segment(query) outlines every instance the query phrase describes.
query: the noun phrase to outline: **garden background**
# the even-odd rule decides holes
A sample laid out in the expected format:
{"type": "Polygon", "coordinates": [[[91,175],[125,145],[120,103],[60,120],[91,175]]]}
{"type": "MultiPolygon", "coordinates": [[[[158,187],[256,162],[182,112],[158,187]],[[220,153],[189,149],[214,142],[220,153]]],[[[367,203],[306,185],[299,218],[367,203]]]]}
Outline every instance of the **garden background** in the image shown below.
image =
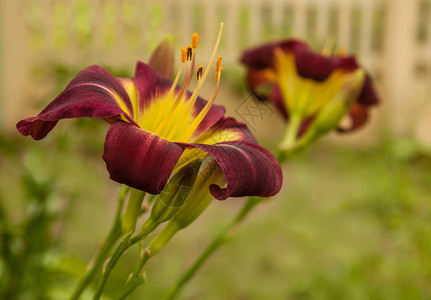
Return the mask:
{"type": "MultiPolygon", "coordinates": [[[[423,299],[431,296],[431,0],[311,0],[231,1],[47,0],[2,0],[0,14],[1,46],[0,59],[0,230],[3,240],[14,233],[23,236],[14,246],[22,259],[13,262],[27,266],[24,274],[15,274],[41,295],[49,294],[54,300],[66,297],[94,251],[105,235],[114,213],[118,184],[109,180],[101,156],[106,124],[91,119],[63,121],[48,138],[37,143],[18,135],[14,125],[21,119],[35,114],[53,99],[80,70],[92,64],[98,64],[123,77],[132,77],[136,60],[146,61],[160,39],[171,33],[178,47],[187,45],[193,31],[200,34],[197,62],[206,60],[214,42],[219,22],[225,22],[225,30],[219,52],[223,57],[224,72],[217,103],[226,105],[228,114],[247,123],[261,144],[275,150],[284,130],[283,122],[273,107],[258,104],[244,88],[244,71],[238,61],[242,50],[266,41],[291,37],[303,38],[318,50],[329,44],[356,55],[373,76],[382,100],[365,129],[350,135],[330,134],[284,167],[285,183],[282,193],[260,207],[238,231],[238,236],[215,254],[184,291],[183,299],[423,299]],[[4,222],[6,214],[13,223],[4,222]]],[[[144,295],[151,299],[161,295],[192,262],[221,227],[229,221],[241,206],[243,199],[230,199],[224,202],[215,201],[196,223],[179,234],[147,268],[149,282],[136,292],[130,299],[139,299],[144,295]]],[[[137,253],[131,250],[117,267],[121,270],[108,283],[107,294],[115,292],[135,261],[137,253]]],[[[214,87],[209,86],[202,93],[208,98],[214,87]]],[[[0,276],[6,262],[0,262],[0,276]]]]}

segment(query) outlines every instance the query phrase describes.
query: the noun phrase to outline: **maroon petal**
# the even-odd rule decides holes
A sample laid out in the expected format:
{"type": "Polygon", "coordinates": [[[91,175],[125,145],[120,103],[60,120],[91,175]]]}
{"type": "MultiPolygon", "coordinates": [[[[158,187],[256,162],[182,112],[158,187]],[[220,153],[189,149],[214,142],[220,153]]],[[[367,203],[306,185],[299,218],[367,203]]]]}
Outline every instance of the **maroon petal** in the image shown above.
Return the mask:
{"type": "MultiPolygon", "coordinates": [[[[217,122],[223,118],[225,112],[225,108],[222,106],[213,104],[207,114],[199,125],[194,134],[195,138],[203,133],[209,128],[216,124],[217,122]]],[[[204,108],[207,103],[207,101],[199,97],[198,97],[195,103],[195,110],[194,114],[197,116],[202,109],[204,108]]],[[[191,95],[190,93],[189,96],[191,95]]]]}
{"type": "Polygon", "coordinates": [[[353,71],[359,68],[360,67],[355,57],[353,56],[344,56],[346,57],[340,56],[332,56],[334,57],[330,57],[334,65],[334,70],[337,69],[341,69],[347,71],[353,71]]]}
{"type": "MultiPolygon", "coordinates": [[[[354,71],[360,67],[354,56],[342,57],[338,56],[330,57],[322,56],[321,54],[313,52],[309,50],[301,50],[296,53],[296,64],[299,74],[303,77],[312,79],[318,81],[325,81],[334,70],[342,70],[348,72],[354,71]]],[[[358,98],[358,102],[364,105],[375,105],[379,103],[378,97],[369,74],[367,74],[362,92],[358,98]]]]}
{"type": "Polygon", "coordinates": [[[274,86],[271,92],[270,98],[275,104],[281,114],[286,121],[288,118],[288,114],[282,94],[280,89],[278,86],[274,86]]]}
{"type": "Polygon", "coordinates": [[[62,93],[56,98],[36,117],[28,118],[17,123],[17,129],[25,136],[30,135],[36,140],[44,138],[53,128],[60,119],[85,117],[104,118],[110,118],[121,115],[125,116],[131,123],[135,121],[128,115],[133,113],[132,106],[129,97],[118,79],[104,69],[94,65],[82,71],[73,79],[62,93]],[[116,100],[123,103],[128,111],[122,110],[116,100]]]}
{"type": "Polygon", "coordinates": [[[285,51],[291,51],[295,52],[304,49],[308,49],[308,45],[300,41],[291,39],[292,40],[287,40],[265,44],[262,46],[248,50],[244,52],[241,58],[241,62],[250,68],[259,70],[267,68],[272,67],[274,50],[277,48],[280,48],[285,51]]]}
{"type": "Polygon", "coordinates": [[[296,54],[295,60],[296,66],[299,74],[303,77],[308,78],[319,81],[324,81],[331,74],[334,69],[334,64],[331,60],[326,57],[324,57],[311,51],[302,51],[296,54]]]}
{"type": "Polygon", "coordinates": [[[358,68],[357,62],[354,57],[330,57],[324,56],[320,54],[307,49],[296,52],[295,61],[298,72],[301,76],[305,78],[309,78],[318,81],[322,81],[326,80],[333,71],[337,69],[344,70],[349,72],[354,70],[358,68]]]}
{"type": "Polygon", "coordinates": [[[103,158],[105,161],[112,180],[125,184],[131,187],[145,191],[152,194],[159,194],[168,180],[177,162],[184,150],[181,146],[174,144],[138,127],[126,122],[119,120],[112,124],[108,131],[105,142],[103,158]]]}
{"type": "Polygon", "coordinates": [[[267,69],[260,70],[254,69],[248,69],[246,77],[246,81],[250,90],[256,90],[260,85],[265,84],[274,84],[273,80],[268,76],[268,72],[267,69]]]}
{"type": "Polygon", "coordinates": [[[135,74],[133,79],[137,90],[139,102],[139,106],[143,108],[148,107],[151,102],[155,99],[162,94],[168,92],[172,85],[172,82],[161,74],[156,71],[146,64],[142,62],[138,61],[136,65],[135,74]]]}
{"type": "Polygon", "coordinates": [[[269,197],[278,193],[282,185],[283,177],[280,165],[272,154],[264,148],[256,144],[247,142],[227,142],[214,145],[194,144],[181,144],[182,146],[198,148],[206,152],[216,160],[223,172],[227,184],[226,188],[222,188],[216,185],[210,185],[210,193],[217,199],[224,200],[230,197],[254,196],[269,197]]]}
{"type": "Polygon", "coordinates": [[[372,79],[371,79],[370,75],[367,74],[365,80],[364,86],[362,91],[358,98],[357,102],[363,105],[370,106],[376,105],[379,103],[379,99],[377,95],[377,93],[373,85],[372,79]]]}
{"type": "Polygon", "coordinates": [[[257,142],[245,123],[239,121],[231,117],[224,117],[215,124],[210,128],[198,139],[193,143],[215,144],[228,141],[235,141],[233,140],[228,140],[230,133],[236,133],[237,138],[234,140],[242,142],[244,141],[252,143],[257,143],[257,142]]]}
{"type": "Polygon", "coordinates": [[[369,113],[368,112],[368,107],[357,103],[355,103],[349,113],[349,115],[351,119],[351,123],[349,127],[339,127],[338,130],[340,132],[345,133],[353,131],[361,127],[367,122],[369,113]]]}

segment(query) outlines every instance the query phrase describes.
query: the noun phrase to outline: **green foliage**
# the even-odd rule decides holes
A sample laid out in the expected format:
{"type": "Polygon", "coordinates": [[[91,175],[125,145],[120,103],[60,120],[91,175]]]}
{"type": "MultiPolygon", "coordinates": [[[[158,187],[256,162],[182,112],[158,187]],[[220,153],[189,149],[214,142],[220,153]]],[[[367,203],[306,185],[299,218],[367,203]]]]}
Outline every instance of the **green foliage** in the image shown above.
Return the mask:
{"type": "Polygon", "coordinates": [[[68,223],[60,221],[67,218],[74,207],[69,207],[69,203],[78,199],[81,201],[95,196],[93,191],[87,188],[88,184],[97,183],[94,179],[95,173],[87,170],[91,167],[87,160],[94,160],[95,153],[99,157],[103,142],[103,135],[97,128],[101,129],[96,122],[89,127],[87,120],[81,120],[68,128],[58,130],[56,135],[44,142],[35,143],[23,138],[0,136],[0,143],[0,299],[46,299],[54,285],[60,284],[64,290],[67,277],[81,275],[85,264],[68,257],[68,251],[63,252],[58,248],[68,237],[63,235],[64,226],[68,223]],[[95,134],[102,137],[99,142],[95,142],[95,134]],[[79,154],[71,155],[71,152],[79,150],[79,154]],[[76,147],[78,141],[83,147],[76,147]]]}
{"type": "MultiPolygon", "coordinates": [[[[320,143],[299,158],[289,163],[285,171],[286,182],[283,194],[263,205],[260,211],[256,211],[239,230],[239,235],[216,254],[212,258],[184,291],[184,299],[201,298],[212,299],[428,299],[431,295],[431,266],[429,262],[431,227],[431,204],[430,199],[431,155],[413,142],[412,141],[386,141],[372,147],[360,149],[327,145],[320,143]]],[[[149,282],[134,299],[139,299],[144,295],[159,295],[173,283],[182,270],[189,266],[214,234],[231,219],[230,211],[241,206],[232,199],[230,203],[213,204],[202,220],[177,237],[171,243],[147,269],[149,282]]]]}
{"type": "MultiPolygon", "coordinates": [[[[283,193],[262,205],[239,230],[239,235],[213,256],[184,291],[184,299],[200,298],[213,299],[431,299],[431,264],[429,258],[431,251],[431,151],[410,140],[394,140],[388,139],[369,147],[340,146],[319,142],[302,155],[287,164],[284,170],[286,179],[283,193]]],[[[53,133],[42,141],[34,142],[28,138],[0,135],[0,299],[25,298],[29,299],[64,298],[68,296],[87,263],[107,232],[115,210],[117,184],[109,180],[101,156],[106,125],[103,121],[80,119],[60,122],[53,133]]],[[[241,205],[237,198],[222,202],[215,202],[194,225],[179,233],[147,268],[148,283],[132,295],[131,299],[156,298],[164,293],[194,260],[214,235],[230,220],[241,205]]],[[[137,248],[132,250],[121,259],[106,289],[107,296],[116,294],[138,259],[137,248]]],[[[78,72],[60,65],[41,75],[51,77],[58,87],[64,86],[78,72]]],[[[239,77],[235,71],[225,73],[227,81],[239,77]]],[[[244,90],[237,78],[233,84],[238,91],[244,90]]]]}

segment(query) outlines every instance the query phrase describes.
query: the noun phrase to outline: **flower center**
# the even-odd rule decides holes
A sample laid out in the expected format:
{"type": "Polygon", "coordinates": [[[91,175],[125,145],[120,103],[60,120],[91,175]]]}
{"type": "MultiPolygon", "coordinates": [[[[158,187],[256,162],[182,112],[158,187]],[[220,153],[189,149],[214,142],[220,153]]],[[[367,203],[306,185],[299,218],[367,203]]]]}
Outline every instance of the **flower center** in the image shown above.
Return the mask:
{"type": "Polygon", "coordinates": [[[198,34],[194,33],[192,37],[191,45],[186,48],[181,47],[181,62],[177,74],[169,91],[165,94],[159,95],[151,102],[150,106],[144,109],[138,123],[140,127],[170,141],[179,142],[189,142],[195,139],[194,133],[209,111],[214,102],[219,89],[221,73],[223,69],[220,65],[223,57],[219,56],[216,61],[215,79],[216,85],[215,89],[210,99],[202,109],[197,113],[195,105],[201,88],[209,73],[211,66],[214,62],[216,54],[221,38],[223,27],[222,22],[214,48],[206,69],[202,66],[197,67],[195,72],[195,66],[196,50],[199,38],[198,34]],[[196,76],[197,85],[195,89],[191,95],[186,92],[193,77],[194,72],[196,76]],[[184,65],[186,69],[182,85],[179,89],[177,87],[184,65]]]}
{"type": "Polygon", "coordinates": [[[296,69],[295,58],[294,54],[289,52],[284,52],[280,49],[275,49],[275,55],[276,67],[275,76],[283,96],[283,98],[288,109],[292,114],[296,114],[304,118],[310,117],[332,100],[349,77],[349,73],[344,70],[336,70],[331,73],[327,79],[321,82],[308,78],[303,78],[296,69]]]}

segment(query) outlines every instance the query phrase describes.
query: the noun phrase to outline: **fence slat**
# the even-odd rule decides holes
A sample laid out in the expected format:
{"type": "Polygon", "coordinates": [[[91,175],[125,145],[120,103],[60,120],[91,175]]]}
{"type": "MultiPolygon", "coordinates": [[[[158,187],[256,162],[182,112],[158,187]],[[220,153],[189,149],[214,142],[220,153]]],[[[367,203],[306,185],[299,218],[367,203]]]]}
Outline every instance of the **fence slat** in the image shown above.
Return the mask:
{"type": "Polygon", "coordinates": [[[294,11],[294,20],[293,31],[295,36],[300,38],[304,38],[306,33],[306,4],[308,4],[304,1],[297,1],[294,5],[293,7],[294,11]]]}
{"type": "Polygon", "coordinates": [[[363,63],[366,67],[370,66],[370,60],[369,62],[370,57],[373,29],[372,27],[374,6],[370,1],[362,1],[361,4],[361,19],[360,42],[359,55],[365,59],[363,63]]]}
{"type": "Polygon", "coordinates": [[[329,37],[329,39],[330,39],[334,38],[328,36],[329,14],[329,2],[325,1],[321,1],[316,3],[317,7],[317,20],[316,35],[317,41],[319,45],[323,45],[329,37]]]}
{"type": "Polygon", "coordinates": [[[339,19],[338,26],[338,47],[345,50],[346,51],[350,51],[350,41],[351,15],[351,6],[350,1],[339,1],[338,3],[339,7],[338,12],[338,21],[339,19]]]}
{"type": "Polygon", "coordinates": [[[414,72],[416,48],[415,49],[416,29],[416,18],[418,1],[390,0],[390,5],[387,6],[386,42],[384,52],[385,63],[383,67],[384,75],[385,96],[390,100],[385,109],[390,118],[389,122],[392,129],[396,132],[402,134],[408,131],[414,105],[408,100],[415,99],[411,89],[415,86],[415,79],[414,72]]]}
{"type": "Polygon", "coordinates": [[[261,2],[259,1],[254,1],[249,4],[250,10],[251,21],[250,26],[250,44],[256,44],[260,40],[261,32],[259,25],[261,21],[261,12],[260,14],[261,2]]]}
{"type": "Polygon", "coordinates": [[[15,125],[20,119],[25,117],[26,109],[28,106],[27,100],[31,91],[31,81],[29,69],[32,62],[32,54],[29,47],[29,33],[24,14],[27,8],[28,2],[23,0],[18,0],[14,1],[0,1],[2,16],[0,19],[1,25],[0,27],[2,39],[2,47],[0,64],[1,70],[1,89],[0,120],[3,129],[10,132],[15,132],[15,125]]]}
{"type": "Polygon", "coordinates": [[[359,43],[359,60],[370,70],[381,75],[384,85],[385,94],[392,104],[390,108],[393,119],[400,118],[404,120],[396,122],[395,127],[403,128],[407,127],[409,111],[415,108],[405,99],[414,97],[415,86],[429,82],[431,64],[431,0],[230,0],[210,1],[188,0],[87,0],[73,1],[65,0],[1,0],[2,6],[1,14],[3,51],[1,55],[3,80],[1,90],[3,102],[1,114],[3,119],[7,116],[22,116],[21,102],[26,98],[25,92],[16,84],[36,84],[29,78],[35,67],[50,62],[73,66],[94,63],[106,66],[120,67],[138,59],[145,59],[161,37],[171,32],[181,46],[189,43],[191,34],[196,31],[202,35],[198,58],[207,57],[211,51],[219,22],[225,21],[225,30],[220,49],[226,63],[236,61],[240,49],[261,43],[266,39],[281,38],[283,33],[304,39],[309,34],[309,43],[319,47],[329,38],[328,29],[337,36],[336,46],[349,52],[359,43]],[[418,26],[425,27],[426,37],[416,41],[418,26]],[[384,15],[385,24],[376,29],[376,17],[384,15]],[[373,48],[377,38],[384,40],[384,49],[373,48]],[[125,2],[129,11],[137,10],[130,20],[124,13],[125,2]],[[84,9],[86,14],[78,25],[78,16],[84,9]],[[425,13],[419,9],[430,10],[425,13]]]}
{"type": "Polygon", "coordinates": [[[282,33],[283,19],[284,10],[283,1],[279,0],[274,0],[272,3],[272,16],[273,36],[274,36],[278,38],[280,37],[282,33]]]}

